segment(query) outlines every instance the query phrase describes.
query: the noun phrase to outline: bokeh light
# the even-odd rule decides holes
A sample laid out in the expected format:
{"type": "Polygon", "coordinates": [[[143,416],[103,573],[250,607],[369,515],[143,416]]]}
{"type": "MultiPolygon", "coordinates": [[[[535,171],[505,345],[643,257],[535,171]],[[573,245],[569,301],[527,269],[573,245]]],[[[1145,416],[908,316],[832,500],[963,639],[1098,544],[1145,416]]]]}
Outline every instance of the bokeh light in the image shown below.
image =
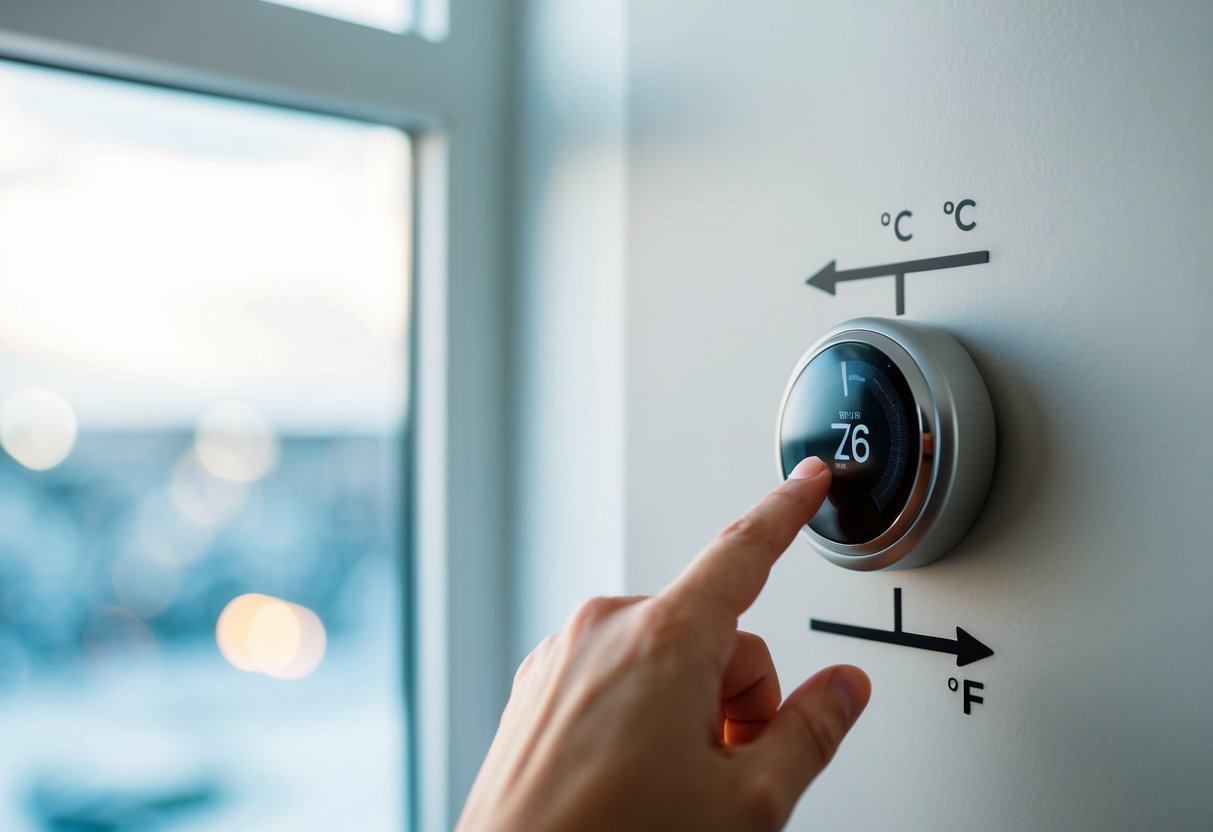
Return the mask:
{"type": "Polygon", "coordinates": [[[216,627],[216,639],[220,652],[233,666],[244,671],[260,673],[282,679],[302,679],[313,673],[323,660],[327,639],[323,624],[315,613],[305,607],[263,594],[250,593],[238,597],[229,602],[219,617],[216,627]]]}
{"type": "Polygon", "coordinates": [[[246,634],[246,642],[249,656],[254,664],[262,672],[273,676],[289,665],[299,650],[301,635],[298,620],[286,602],[268,597],[259,607],[253,615],[246,634]]]}
{"type": "Polygon", "coordinates": [[[176,596],[180,581],[180,572],[176,565],[166,560],[156,547],[140,545],[152,541],[137,540],[132,542],[111,565],[111,582],[115,597],[120,604],[142,619],[147,620],[154,618],[168,608],[176,596]]]}
{"type": "Polygon", "coordinates": [[[158,652],[157,639],[145,622],[131,611],[114,604],[102,609],[89,620],[81,636],[87,653],[94,660],[103,660],[111,657],[141,655],[145,658],[155,657],[158,652]]]}
{"type": "Polygon", "coordinates": [[[141,497],[135,509],[132,537],[138,539],[138,544],[164,563],[182,565],[196,560],[208,551],[216,531],[212,526],[195,523],[183,510],[180,504],[183,495],[180,490],[175,501],[167,487],[151,489],[141,497]]]}
{"type": "Polygon", "coordinates": [[[248,636],[253,617],[267,599],[265,595],[255,594],[240,595],[228,603],[219,617],[216,627],[216,640],[220,651],[226,660],[238,669],[253,672],[259,671],[248,648],[248,636]]]}
{"type": "Polygon", "coordinates": [[[278,455],[278,441],[274,430],[266,418],[250,406],[239,402],[225,402],[211,406],[199,420],[196,432],[195,449],[199,462],[212,475],[221,479],[236,482],[251,482],[263,478],[275,465],[278,455]]]}
{"type": "Polygon", "coordinates": [[[0,413],[12,394],[0,446],[0,831],[68,828],[405,829],[402,764],[407,758],[398,685],[404,642],[395,554],[400,548],[401,426],[407,398],[412,199],[410,137],[397,129],[0,60],[0,413]],[[229,649],[251,672],[236,671],[215,647],[218,615],[234,597],[252,589],[269,594],[272,604],[253,598],[229,649]]]}
{"type": "Polygon", "coordinates": [[[199,527],[214,529],[225,527],[237,519],[248,503],[248,485],[242,481],[215,476],[202,462],[195,449],[184,453],[173,468],[168,487],[168,493],[173,506],[189,521],[199,527]]]}
{"type": "Polygon", "coordinates": [[[0,443],[17,462],[32,470],[47,470],[59,464],[68,456],[75,444],[77,433],[76,413],[63,397],[51,390],[39,387],[21,389],[8,398],[0,409],[0,443]]]}

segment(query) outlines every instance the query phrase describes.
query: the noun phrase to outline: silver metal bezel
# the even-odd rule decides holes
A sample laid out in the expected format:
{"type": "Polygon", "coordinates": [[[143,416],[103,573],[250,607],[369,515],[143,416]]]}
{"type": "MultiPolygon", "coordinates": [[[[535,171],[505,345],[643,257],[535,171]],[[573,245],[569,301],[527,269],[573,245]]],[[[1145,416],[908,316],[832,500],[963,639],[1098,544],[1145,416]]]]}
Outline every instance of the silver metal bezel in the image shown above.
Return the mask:
{"type": "Polygon", "coordinates": [[[964,536],[982,505],[992,472],[994,445],[993,417],[988,394],[972,359],[949,334],[931,327],[868,317],[844,323],[826,333],[797,362],[782,395],[776,426],[776,463],[781,479],[784,475],[780,443],[784,411],[793,386],[809,362],[824,350],[841,343],[867,344],[883,352],[905,377],[914,400],[922,438],[911,496],[889,528],[872,541],[856,545],[841,544],[823,537],[806,526],[802,533],[818,552],[832,562],[846,568],[863,571],[924,565],[948,553],[964,536]]]}

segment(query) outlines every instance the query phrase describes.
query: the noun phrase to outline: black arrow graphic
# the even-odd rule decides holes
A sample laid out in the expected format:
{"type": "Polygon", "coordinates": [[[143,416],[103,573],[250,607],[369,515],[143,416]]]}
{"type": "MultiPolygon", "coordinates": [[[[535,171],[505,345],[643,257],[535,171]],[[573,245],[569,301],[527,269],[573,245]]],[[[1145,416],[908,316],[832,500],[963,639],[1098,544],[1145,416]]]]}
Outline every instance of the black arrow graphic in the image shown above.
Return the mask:
{"type": "Polygon", "coordinates": [[[977,264],[988,263],[990,259],[989,250],[964,253],[847,270],[836,270],[836,261],[831,261],[818,272],[806,280],[807,284],[833,295],[836,291],[837,283],[876,277],[896,276],[896,315],[904,315],[904,276],[909,273],[945,269],[977,264]]]}
{"type": "Polygon", "coordinates": [[[810,619],[810,628],[813,630],[956,655],[956,666],[965,666],[992,655],[994,651],[958,626],[955,640],[904,632],[901,625],[901,588],[894,588],[894,631],[887,631],[814,619],[810,619]]]}

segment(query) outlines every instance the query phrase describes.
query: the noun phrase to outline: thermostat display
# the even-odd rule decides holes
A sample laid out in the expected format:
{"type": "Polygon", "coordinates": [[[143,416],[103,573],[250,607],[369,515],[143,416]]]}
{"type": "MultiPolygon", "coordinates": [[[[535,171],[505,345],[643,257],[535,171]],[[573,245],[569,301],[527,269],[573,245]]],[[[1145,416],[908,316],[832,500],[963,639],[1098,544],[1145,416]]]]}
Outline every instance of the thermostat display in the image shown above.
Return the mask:
{"type": "Polygon", "coordinates": [[[827,501],[806,530],[806,536],[823,555],[839,565],[863,570],[920,565],[940,557],[956,545],[972,523],[987,491],[993,460],[993,421],[988,395],[971,358],[957,342],[942,331],[920,325],[863,318],[836,328],[804,355],[788,383],[778,421],[778,457],[783,477],[805,456],[818,456],[832,468],[833,481],[827,501]]]}

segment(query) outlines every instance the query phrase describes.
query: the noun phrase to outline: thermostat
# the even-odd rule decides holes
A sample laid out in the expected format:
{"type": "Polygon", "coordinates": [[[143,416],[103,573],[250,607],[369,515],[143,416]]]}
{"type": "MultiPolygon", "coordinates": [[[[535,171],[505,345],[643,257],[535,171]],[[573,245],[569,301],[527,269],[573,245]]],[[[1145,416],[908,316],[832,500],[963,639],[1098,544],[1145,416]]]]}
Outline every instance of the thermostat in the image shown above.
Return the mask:
{"type": "Polygon", "coordinates": [[[828,332],[798,361],[784,393],[777,423],[777,460],[784,479],[803,458],[816,455],[831,467],[833,478],[827,501],[803,532],[816,551],[839,566],[864,571],[922,566],[952,551],[970,528],[984,502],[993,469],[995,438],[993,413],[986,387],[971,357],[950,334],[930,326],[867,317],[845,323],[828,332]]]}

